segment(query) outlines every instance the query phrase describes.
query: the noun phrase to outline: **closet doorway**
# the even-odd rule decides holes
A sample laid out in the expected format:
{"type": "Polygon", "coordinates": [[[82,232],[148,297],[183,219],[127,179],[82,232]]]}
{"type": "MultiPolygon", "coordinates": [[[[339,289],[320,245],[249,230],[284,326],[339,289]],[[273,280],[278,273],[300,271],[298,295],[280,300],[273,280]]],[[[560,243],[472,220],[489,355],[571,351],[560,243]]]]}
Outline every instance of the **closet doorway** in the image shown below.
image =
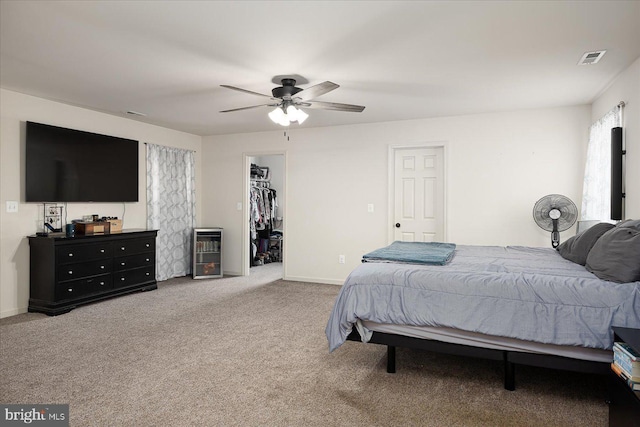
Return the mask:
{"type": "Polygon", "coordinates": [[[243,245],[243,275],[256,274],[266,272],[270,275],[277,273],[279,277],[284,277],[286,200],[285,196],[286,172],[286,152],[270,152],[268,153],[248,153],[244,155],[245,165],[245,220],[243,245]]]}

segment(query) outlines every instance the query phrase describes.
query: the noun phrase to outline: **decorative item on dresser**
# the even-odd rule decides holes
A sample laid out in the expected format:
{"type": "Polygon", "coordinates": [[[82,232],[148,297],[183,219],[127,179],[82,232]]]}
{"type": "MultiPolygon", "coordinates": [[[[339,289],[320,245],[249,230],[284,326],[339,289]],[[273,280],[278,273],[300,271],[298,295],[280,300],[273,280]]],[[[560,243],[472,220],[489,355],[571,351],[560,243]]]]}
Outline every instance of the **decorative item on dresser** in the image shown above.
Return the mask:
{"type": "Polygon", "coordinates": [[[111,223],[107,221],[93,222],[86,222],[80,221],[75,223],[75,233],[79,235],[105,234],[110,234],[111,231],[110,228],[111,223]]]}
{"type": "Polygon", "coordinates": [[[30,288],[29,311],[55,315],[66,313],[80,305],[140,290],[150,290],[157,289],[155,270],[155,242],[158,230],[135,230],[131,229],[117,234],[79,235],[72,237],[52,234],[46,237],[38,236],[29,236],[30,252],[30,288]]]}

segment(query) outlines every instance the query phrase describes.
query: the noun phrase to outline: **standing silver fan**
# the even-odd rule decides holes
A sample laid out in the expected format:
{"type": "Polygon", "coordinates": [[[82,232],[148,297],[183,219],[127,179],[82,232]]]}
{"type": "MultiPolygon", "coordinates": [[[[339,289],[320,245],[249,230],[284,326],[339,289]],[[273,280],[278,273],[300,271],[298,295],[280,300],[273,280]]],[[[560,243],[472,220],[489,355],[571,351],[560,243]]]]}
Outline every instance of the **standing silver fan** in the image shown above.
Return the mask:
{"type": "Polygon", "coordinates": [[[578,212],[575,204],[570,199],[565,196],[556,194],[550,194],[539,199],[535,204],[533,210],[533,217],[538,226],[547,231],[551,232],[552,247],[556,248],[560,242],[560,237],[559,233],[568,229],[574,224],[577,219],[578,212]]]}

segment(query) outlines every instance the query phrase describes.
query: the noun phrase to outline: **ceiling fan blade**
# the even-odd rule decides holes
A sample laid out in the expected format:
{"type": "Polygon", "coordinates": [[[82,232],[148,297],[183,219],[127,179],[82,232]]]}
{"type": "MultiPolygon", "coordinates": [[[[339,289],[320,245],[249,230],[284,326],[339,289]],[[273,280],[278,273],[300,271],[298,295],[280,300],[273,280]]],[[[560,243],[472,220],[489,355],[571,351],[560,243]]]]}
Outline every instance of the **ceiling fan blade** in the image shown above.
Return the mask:
{"type": "Polygon", "coordinates": [[[272,96],[259,93],[244,89],[228,85],[221,85],[221,87],[243,92],[263,97],[266,97],[272,99],[276,99],[278,98],[273,98],[272,96]]]}
{"type": "Polygon", "coordinates": [[[251,109],[268,106],[276,106],[279,104],[260,104],[262,105],[257,105],[232,109],[224,110],[220,111],[220,113],[231,112],[244,110],[251,109]]]}
{"type": "Polygon", "coordinates": [[[366,108],[363,106],[348,104],[330,102],[312,101],[307,102],[303,102],[298,105],[303,108],[320,109],[351,112],[361,112],[366,108]]]}
{"type": "Polygon", "coordinates": [[[302,100],[310,100],[336,89],[340,86],[339,85],[329,81],[325,81],[325,82],[312,86],[301,91],[296,93],[292,98],[299,98],[302,100]]]}

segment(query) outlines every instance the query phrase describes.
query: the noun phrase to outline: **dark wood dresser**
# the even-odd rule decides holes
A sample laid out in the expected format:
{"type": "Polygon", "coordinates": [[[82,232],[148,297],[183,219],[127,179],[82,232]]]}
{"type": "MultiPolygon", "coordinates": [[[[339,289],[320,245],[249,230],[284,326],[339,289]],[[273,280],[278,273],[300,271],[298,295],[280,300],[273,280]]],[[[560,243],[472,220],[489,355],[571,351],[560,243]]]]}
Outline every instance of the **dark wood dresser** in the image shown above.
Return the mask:
{"type": "Polygon", "coordinates": [[[112,234],[92,235],[81,235],[67,238],[64,234],[53,234],[45,237],[29,236],[30,254],[30,286],[29,311],[55,315],[68,312],[77,306],[136,291],[157,289],[155,274],[155,246],[157,230],[135,230],[131,229],[112,234]]]}

